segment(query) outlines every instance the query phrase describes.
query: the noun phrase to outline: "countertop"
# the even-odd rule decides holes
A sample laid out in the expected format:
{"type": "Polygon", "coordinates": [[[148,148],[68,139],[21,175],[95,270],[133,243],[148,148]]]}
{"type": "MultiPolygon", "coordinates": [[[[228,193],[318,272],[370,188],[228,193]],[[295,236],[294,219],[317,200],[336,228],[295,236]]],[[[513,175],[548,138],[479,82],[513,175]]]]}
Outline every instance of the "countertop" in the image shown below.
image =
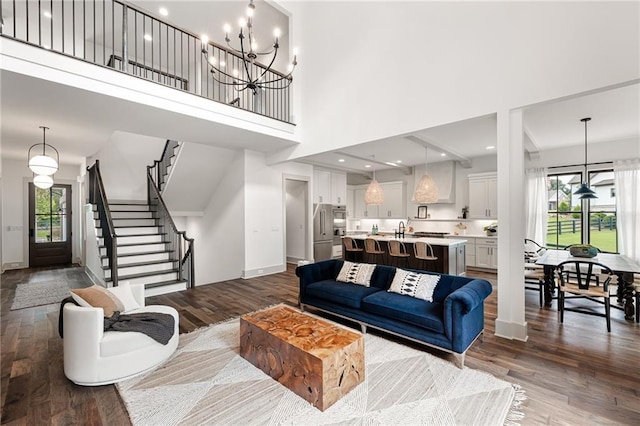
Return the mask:
{"type": "Polygon", "coordinates": [[[497,235],[492,236],[488,236],[485,234],[476,234],[456,235],[452,234],[445,237],[448,238],[482,238],[497,239],[497,235]]]}
{"type": "Polygon", "coordinates": [[[386,235],[372,235],[365,233],[352,235],[348,237],[359,240],[363,240],[366,238],[372,238],[379,241],[385,241],[398,240],[406,243],[425,242],[431,245],[438,246],[453,246],[466,243],[466,240],[462,238],[442,238],[412,237],[410,236],[401,238],[397,238],[392,235],[384,236],[386,235]]]}

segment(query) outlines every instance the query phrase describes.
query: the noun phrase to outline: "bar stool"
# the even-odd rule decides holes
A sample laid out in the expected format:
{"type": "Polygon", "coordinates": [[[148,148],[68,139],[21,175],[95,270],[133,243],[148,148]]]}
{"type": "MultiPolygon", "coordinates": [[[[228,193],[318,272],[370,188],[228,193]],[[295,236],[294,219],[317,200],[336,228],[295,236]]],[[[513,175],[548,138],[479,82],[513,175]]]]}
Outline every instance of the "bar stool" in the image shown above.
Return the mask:
{"type": "Polygon", "coordinates": [[[423,270],[427,270],[426,267],[427,263],[429,262],[438,260],[438,257],[434,256],[433,249],[431,245],[425,242],[418,241],[414,243],[414,255],[417,260],[422,262],[420,263],[425,265],[423,270]]]}
{"type": "Polygon", "coordinates": [[[345,250],[345,260],[347,260],[347,253],[352,253],[352,260],[357,261],[359,256],[362,262],[363,253],[363,249],[358,247],[356,241],[350,237],[344,237],[343,239],[345,250]]]}
{"type": "Polygon", "coordinates": [[[365,245],[364,250],[367,255],[367,259],[370,259],[372,255],[375,263],[376,256],[382,256],[386,253],[380,248],[379,242],[377,240],[370,238],[365,238],[365,245]]]}
{"type": "Polygon", "coordinates": [[[392,258],[392,262],[395,261],[395,266],[399,267],[400,260],[404,259],[405,263],[405,267],[408,266],[408,261],[410,254],[406,250],[405,244],[397,240],[392,240],[388,242],[389,254],[392,258]]]}

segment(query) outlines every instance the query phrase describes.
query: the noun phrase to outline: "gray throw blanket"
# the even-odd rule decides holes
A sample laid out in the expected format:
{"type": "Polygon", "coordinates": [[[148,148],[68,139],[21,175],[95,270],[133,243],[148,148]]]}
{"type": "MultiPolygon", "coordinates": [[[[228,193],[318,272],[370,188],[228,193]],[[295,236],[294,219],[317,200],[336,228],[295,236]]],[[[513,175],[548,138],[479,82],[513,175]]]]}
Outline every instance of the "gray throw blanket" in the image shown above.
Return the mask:
{"type": "Polygon", "coordinates": [[[104,331],[135,332],[140,332],[152,338],[165,346],[173,336],[175,324],[173,315],[152,312],[146,313],[121,314],[116,311],[111,318],[104,317],[104,331]]]}

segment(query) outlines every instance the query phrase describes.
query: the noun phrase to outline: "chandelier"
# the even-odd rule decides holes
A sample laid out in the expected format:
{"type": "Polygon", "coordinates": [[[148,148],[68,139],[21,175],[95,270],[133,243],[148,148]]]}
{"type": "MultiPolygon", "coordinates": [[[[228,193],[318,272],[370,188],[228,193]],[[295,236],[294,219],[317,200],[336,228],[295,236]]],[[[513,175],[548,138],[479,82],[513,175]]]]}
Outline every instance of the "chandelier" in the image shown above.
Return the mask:
{"type": "MultiPolygon", "coordinates": [[[[295,48],[293,60],[289,65],[286,74],[281,74],[271,69],[276,59],[279,47],[280,29],[274,28],[274,42],[270,49],[262,52],[258,51],[258,44],[253,33],[253,20],[255,9],[254,1],[250,0],[245,16],[239,19],[239,49],[232,46],[229,36],[232,27],[228,24],[224,25],[226,43],[230,51],[236,53],[241,62],[239,67],[234,68],[229,61],[229,51],[224,51],[221,57],[209,56],[208,50],[209,38],[204,34],[201,39],[202,45],[202,53],[210,67],[210,71],[215,81],[225,85],[231,86],[239,92],[249,89],[256,95],[258,91],[266,89],[281,90],[289,87],[292,81],[292,74],[297,64],[297,53],[295,48]],[[269,60],[264,62],[269,64],[264,67],[256,65],[258,57],[273,55],[269,60]]],[[[237,99],[231,103],[235,103],[237,99]]]]}
{"type": "Polygon", "coordinates": [[[28,152],[28,167],[33,172],[34,176],[33,182],[36,187],[44,189],[49,188],[53,185],[53,180],[52,175],[57,172],[59,165],[59,155],[57,149],[51,145],[46,143],[46,132],[49,128],[44,126],[40,126],[43,131],[43,140],[42,144],[38,143],[31,146],[28,152]],[[40,146],[43,148],[40,154],[40,146]]]}
{"type": "Polygon", "coordinates": [[[579,199],[590,199],[597,198],[596,192],[589,188],[588,184],[587,157],[587,123],[592,119],[589,117],[579,120],[585,123],[585,151],[584,174],[584,179],[580,187],[574,193],[574,195],[579,195],[579,199]]]}
{"type": "Polygon", "coordinates": [[[414,202],[424,204],[437,202],[439,198],[438,189],[436,184],[432,178],[428,173],[427,168],[427,152],[428,148],[425,147],[425,172],[415,189],[414,196],[414,202]]]}

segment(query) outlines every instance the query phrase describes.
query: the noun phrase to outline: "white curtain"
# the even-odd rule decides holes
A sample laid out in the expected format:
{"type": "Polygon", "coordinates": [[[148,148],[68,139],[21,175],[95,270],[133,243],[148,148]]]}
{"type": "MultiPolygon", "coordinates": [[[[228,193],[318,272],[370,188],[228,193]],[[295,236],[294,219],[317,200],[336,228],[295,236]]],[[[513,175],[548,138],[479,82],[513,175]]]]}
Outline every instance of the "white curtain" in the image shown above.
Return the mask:
{"type": "Polygon", "coordinates": [[[640,159],[614,161],[614,182],[617,214],[618,246],[620,253],[640,262],[640,159]]]}
{"type": "Polygon", "coordinates": [[[547,168],[534,168],[525,170],[526,178],[525,211],[526,217],[526,238],[531,239],[544,246],[546,245],[548,210],[547,168]]]}

